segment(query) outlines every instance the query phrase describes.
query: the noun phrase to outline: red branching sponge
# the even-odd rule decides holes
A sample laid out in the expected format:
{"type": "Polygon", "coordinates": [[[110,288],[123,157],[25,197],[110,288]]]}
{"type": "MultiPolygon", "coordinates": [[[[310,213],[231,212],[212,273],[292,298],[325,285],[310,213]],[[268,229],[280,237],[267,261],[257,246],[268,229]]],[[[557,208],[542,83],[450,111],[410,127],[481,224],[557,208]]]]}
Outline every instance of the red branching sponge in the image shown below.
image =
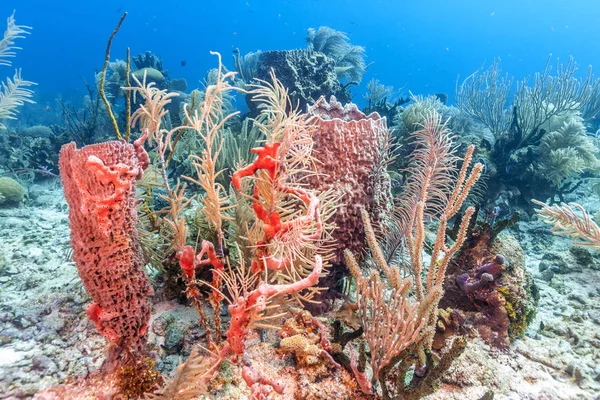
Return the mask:
{"type": "Polygon", "coordinates": [[[238,297],[234,303],[227,306],[231,316],[230,327],[226,334],[229,348],[236,355],[242,355],[245,350],[245,340],[252,323],[260,319],[260,315],[266,308],[269,300],[277,296],[282,296],[297,293],[317,284],[322,270],[322,259],[318,254],[315,258],[315,265],[312,271],[307,277],[293,283],[276,285],[265,283],[267,282],[260,283],[257,288],[243,296],[238,297]]]}
{"type": "Polygon", "coordinates": [[[264,233],[264,239],[258,243],[259,247],[256,256],[251,265],[252,273],[258,273],[266,269],[273,271],[279,271],[288,267],[291,261],[289,258],[278,258],[273,256],[266,247],[260,247],[266,244],[277,235],[286,233],[295,229],[297,230],[310,225],[314,220],[316,224],[314,233],[300,236],[302,240],[316,240],[320,238],[323,230],[323,224],[319,208],[319,198],[313,193],[303,188],[284,184],[276,184],[278,175],[285,172],[279,170],[281,163],[278,159],[282,157],[278,153],[281,142],[266,143],[265,146],[251,149],[258,156],[253,163],[239,170],[235,171],[232,177],[232,186],[240,191],[241,186],[241,179],[253,175],[260,170],[266,170],[274,183],[273,188],[277,191],[295,196],[305,204],[307,209],[305,214],[282,223],[280,213],[275,210],[268,210],[261,202],[258,186],[254,185],[252,207],[258,219],[264,223],[262,228],[264,233]]]}
{"type": "Polygon", "coordinates": [[[356,253],[363,251],[364,233],[360,209],[365,208],[370,214],[373,221],[377,223],[387,218],[391,210],[391,182],[386,170],[386,151],[388,144],[388,131],[385,117],[380,117],[376,112],[366,116],[353,104],[342,105],[332,96],[328,104],[323,97],[308,111],[317,127],[314,137],[313,155],[318,161],[316,165],[318,174],[307,178],[308,187],[320,193],[333,188],[339,197],[339,206],[333,219],[337,227],[332,236],[338,243],[335,262],[342,262],[344,248],[356,253]]]}
{"type": "Polygon", "coordinates": [[[143,147],[144,135],[132,145],[121,140],[91,145],[78,149],[74,142],[64,145],[60,153],[60,170],[65,196],[70,208],[69,214],[71,233],[71,242],[78,271],[86,290],[93,300],[87,309],[87,315],[95,323],[98,330],[113,346],[115,350],[109,358],[119,356],[124,350],[133,355],[143,351],[150,311],[147,297],[152,294],[152,289],[143,270],[143,261],[136,228],[137,218],[135,206],[135,181],[142,176],[143,170],[147,165],[148,159],[143,147]]]}
{"type": "Polygon", "coordinates": [[[235,172],[232,177],[232,186],[238,190],[240,190],[241,184],[241,178],[254,175],[259,169],[264,169],[268,170],[271,178],[275,178],[274,177],[280,164],[277,158],[277,155],[281,142],[274,142],[272,143],[268,143],[263,147],[252,148],[250,151],[258,156],[255,162],[235,172]]]}

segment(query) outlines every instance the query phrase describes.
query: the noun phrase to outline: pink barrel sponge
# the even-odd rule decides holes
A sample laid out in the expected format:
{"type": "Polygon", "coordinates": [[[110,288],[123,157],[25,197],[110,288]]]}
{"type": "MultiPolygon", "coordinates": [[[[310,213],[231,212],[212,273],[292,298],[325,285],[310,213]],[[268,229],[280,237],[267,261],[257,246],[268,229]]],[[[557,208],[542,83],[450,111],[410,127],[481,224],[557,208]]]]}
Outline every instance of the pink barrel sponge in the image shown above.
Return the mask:
{"type": "Polygon", "coordinates": [[[153,292],[143,269],[144,264],[136,228],[137,220],[135,197],[135,184],[148,164],[148,157],[143,148],[144,135],[132,145],[121,140],[89,145],[77,150],[75,142],[64,145],[60,153],[60,172],[69,209],[69,216],[71,232],[71,244],[74,251],[74,259],[85,288],[93,300],[87,310],[87,315],[95,324],[99,332],[114,346],[112,355],[118,357],[122,354],[134,355],[144,351],[150,310],[148,297],[153,292]]]}
{"type": "Polygon", "coordinates": [[[352,103],[343,106],[333,95],[328,104],[323,97],[309,109],[309,114],[313,117],[312,121],[318,127],[314,136],[313,156],[318,160],[317,166],[318,174],[307,178],[308,187],[320,192],[332,189],[337,196],[339,206],[332,221],[338,226],[332,235],[338,244],[335,262],[342,262],[344,248],[359,255],[364,249],[364,228],[362,222],[360,208],[366,208],[376,226],[391,215],[391,181],[386,169],[386,154],[388,147],[389,134],[385,117],[380,117],[376,112],[366,116],[352,103]]]}

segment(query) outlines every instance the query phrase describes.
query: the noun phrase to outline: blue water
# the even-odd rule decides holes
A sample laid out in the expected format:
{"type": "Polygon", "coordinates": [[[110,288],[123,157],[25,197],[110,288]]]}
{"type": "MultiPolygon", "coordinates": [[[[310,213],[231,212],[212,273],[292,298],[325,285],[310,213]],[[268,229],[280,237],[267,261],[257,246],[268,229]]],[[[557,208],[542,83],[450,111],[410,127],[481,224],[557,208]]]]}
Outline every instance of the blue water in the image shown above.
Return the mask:
{"type": "Polygon", "coordinates": [[[15,8],[18,23],[34,27],[32,34],[19,43],[23,48],[13,65],[23,68],[23,76],[38,83],[38,101],[50,101],[58,97],[77,99],[85,94],[84,79],[93,83],[95,70],[101,69],[107,40],[122,13],[127,10],[129,14],[113,44],[112,59],[124,58],[127,45],[131,47],[133,55],[149,50],[161,56],[170,76],[186,78],[190,87],[196,87],[216,61],[208,52],[212,50],[222,52],[225,63],[232,68],[232,49],[239,48],[243,54],[249,51],[300,48],[305,47],[306,28],[325,25],[348,33],[352,43],[366,47],[367,62],[373,62],[359,87],[353,89],[355,100],[360,103],[368,81],[373,78],[397,88],[404,86],[415,94],[448,93],[452,97],[458,75],[467,76],[485,61],[501,56],[504,70],[519,78],[542,69],[550,53],[565,59],[572,54],[583,69],[596,64],[600,76],[600,3],[596,0],[451,0],[392,1],[388,0],[316,0],[156,1],[24,0],[1,0],[0,17],[8,16],[15,8]]]}

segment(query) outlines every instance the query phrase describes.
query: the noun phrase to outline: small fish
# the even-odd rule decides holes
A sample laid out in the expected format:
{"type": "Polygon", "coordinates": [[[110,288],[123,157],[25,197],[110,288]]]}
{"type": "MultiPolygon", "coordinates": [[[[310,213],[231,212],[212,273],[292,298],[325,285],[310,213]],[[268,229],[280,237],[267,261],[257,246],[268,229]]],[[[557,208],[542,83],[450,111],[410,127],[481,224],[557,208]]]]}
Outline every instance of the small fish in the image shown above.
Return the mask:
{"type": "Polygon", "coordinates": [[[181,62],[181,66],[184,67],[186,66],[187,62],[186,60],[182,60],[181,62]]]}
{"type": "Polygon", "coordinates": [[[50,107],[48,104],[45,108],[45,111],[48,112],[50,111],[50,107]]]}
{"type": "Polygon", "coordinates": [[[494,16],[495,15],[495,11],[491,13],[490,16],[494,16]]]}

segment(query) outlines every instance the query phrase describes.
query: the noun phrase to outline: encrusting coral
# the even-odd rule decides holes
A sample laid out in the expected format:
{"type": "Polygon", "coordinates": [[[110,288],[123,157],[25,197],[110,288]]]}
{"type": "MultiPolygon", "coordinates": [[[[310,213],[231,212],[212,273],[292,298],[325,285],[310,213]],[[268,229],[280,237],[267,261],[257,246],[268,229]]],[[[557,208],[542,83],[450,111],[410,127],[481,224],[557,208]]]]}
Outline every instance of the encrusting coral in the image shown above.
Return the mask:
{"type": "Polygon", "coordinates": [[[507,232],[499,232],[504,224],[488,221],[478,221],[474,223],[463,249],[451,262],[446,273],[446,290],[439,306],[448,309],[449,315],[443,326],[453,326],[453,329],[468,335],[477,333],[486,343],[497,348],[507,348],[511,341],[521,337],[536,313],[539,297],[538,289],[525,264],[525,253],[515,238],[507,232]]]}

